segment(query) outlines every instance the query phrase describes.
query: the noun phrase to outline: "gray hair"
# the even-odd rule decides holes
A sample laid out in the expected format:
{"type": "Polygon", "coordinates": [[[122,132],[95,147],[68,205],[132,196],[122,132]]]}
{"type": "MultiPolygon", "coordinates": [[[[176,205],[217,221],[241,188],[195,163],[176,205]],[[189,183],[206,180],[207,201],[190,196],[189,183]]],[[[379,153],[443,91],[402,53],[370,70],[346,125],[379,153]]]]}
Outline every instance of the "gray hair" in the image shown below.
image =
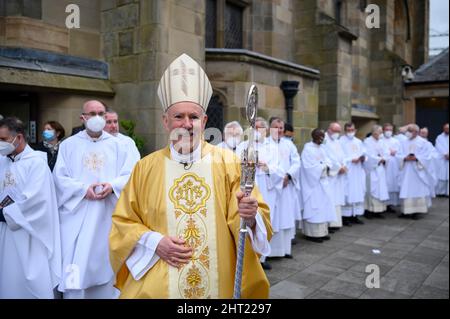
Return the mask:
{"type": "Polygon", "coordinates": [[[409,124],[408,127],[408,129],[411,129],[416,132],[420,132],[420,129],[418,125],[416,124],[409,124]]]}
{"type": "Polygon", "coordinates": [[[258,122],[262,122],[264,126],[266,129],[269,128],[268,122],[262,117],[258,117],[255,119],[255,123],[258,122]]]}
{"type": "Polygon", "coordinates": [[[238,128],[242,135],[243,131],[243,129],[239,122],[237,121],[233,121],[228,123],[227,123],[224,128],[224,131],[228,130],[226,129],[234,128],[238,128]]]}
{"type": "Polygon", "coordinates": [[[382,128],[380,125],[376,124],[374,126],[373,124],[372,131],[370,132],[374,133],[383,129],[382,128]]]}

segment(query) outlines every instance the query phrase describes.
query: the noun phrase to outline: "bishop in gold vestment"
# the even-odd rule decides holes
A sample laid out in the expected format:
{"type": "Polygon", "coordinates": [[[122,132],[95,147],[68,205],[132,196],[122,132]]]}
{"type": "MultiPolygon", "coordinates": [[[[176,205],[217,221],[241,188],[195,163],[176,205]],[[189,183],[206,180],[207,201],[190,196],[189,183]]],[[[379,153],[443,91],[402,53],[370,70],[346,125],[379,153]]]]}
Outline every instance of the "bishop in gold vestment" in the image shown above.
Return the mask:
{"type": "Polygon", "coordinates": [[[240,190],[240,163],[238,158],[230,151],[213,146],[203,141],[201,137],[207,117],[204,113],[210,99],[212,90],[206,75],[196,62],[186,55],[182,55],[169,66],[161,81],[158,93],[165,112],[163,120],[166,129],[182,128],[189,132],[187,145],[192,145],[186,153],[177,149],[177,145],[182,145],[186,140],[170,143],[166,148],[148,155],[136,165],[128,183],[122,192],[113,216],[113,224],[110,236],[110,256],[112,265],[117,277],[116,287],[121,290],[121,298],[232,298],[240,224],[240,217],[244,218],[252,206],[256,215],[248,219],[254,222],[248,226],[250,232],[246,242],[242,287],[242,298],[267,298],[269,294],[269,284],[259,261],[259,254],[267,254],[272,233],[268,206],[263,201],[258,189],[254,189],[250,197],[243,198],[236,195],[240,190]],[[192,253],[184,263],[177,263],[180,259],[166,255],[162,246],[171,240],[170,248],[177,243],[177,237],[192,253]]]}

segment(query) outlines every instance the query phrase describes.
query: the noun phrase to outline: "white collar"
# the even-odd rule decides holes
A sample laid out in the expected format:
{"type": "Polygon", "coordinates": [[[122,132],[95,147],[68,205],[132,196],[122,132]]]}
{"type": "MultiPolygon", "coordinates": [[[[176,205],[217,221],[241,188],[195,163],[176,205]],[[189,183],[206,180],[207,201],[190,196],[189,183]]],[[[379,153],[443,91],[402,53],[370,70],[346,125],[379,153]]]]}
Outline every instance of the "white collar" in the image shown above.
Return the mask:
{"type": "Polygon", "coordinates": [[[175,150],[175,149],[172,143],[171,142],[170,147],[171,159],[180,163],[190,163],[198,161],[201,159],[201,142],[199,145],[192,153],[186,154],[181,154],[175,150]]]}

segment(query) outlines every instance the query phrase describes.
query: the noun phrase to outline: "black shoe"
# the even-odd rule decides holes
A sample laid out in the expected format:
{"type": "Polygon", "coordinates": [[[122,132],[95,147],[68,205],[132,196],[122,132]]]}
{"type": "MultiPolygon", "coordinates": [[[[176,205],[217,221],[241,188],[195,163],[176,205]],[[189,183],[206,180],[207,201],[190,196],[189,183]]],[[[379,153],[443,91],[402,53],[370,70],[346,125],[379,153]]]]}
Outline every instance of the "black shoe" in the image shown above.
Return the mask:
{"type": "Polygon", "coordinates": [[[375,212],[374,217],[380,219],[385,219],[385,215],[384,217],[383,213],[376,213],[375,212]]]}
{"type": "Polygon", "coordinates": [[[413,220],[417,220],[422,219],[422,217],[420,213],[416,213],[411,215],[413,216],[411,217],[413,220]]]}
{"type": "Polygon", "coordinates": [[[399,215],[398,218],[406,219],[410,219],[411,217],[411,215],[407,214],[403,214],[403,213],[399,215]]]}
{"type": "Polygon", "coordinates": [[[266,261],[262,263],[261,264],[263,269],[266,270],[271,270],[272,268],[272,266],[266,261]]]}
{"type": "Polygon", "coordinates": [[[364,224],[364,222],[360,220],[357,216],[354,216],[352,219],[352,223],[362,225],[364,224]]]}
{"type": "Polygon", "coordinates": [[[313,237],[305,236],[305,239],[312,242],[319,243],[323,243],[323,240],[322,239],[317,237],[313,237]]]}
{"type": "Polygon", "coordinates": [[[392,205],[388,205],[390,206],[387,206],[387,208],[386,212],[391,213],[396,213],[396,211],[392,205]]]}
{"type": "Polygon", "coordinates": [[[374,217],[374,213],[366,211],[364,214],[364,217],[367,219],[373,219],[374,217]]]}
{"type": "Polygon", "coordinates": [[[327,235],[328,236],[321,237],[321,239],[326,241],[331,239],[331,237],[327,235]]]}
{"type": "Polygon", "coordinates": [[[328,229],[328,233],[332,234],[336,233],[335,232],[333,229],[329,228],[328,229]]]}
{"type": "Polygon", "coordinates": [[[342,221],[344,226],[346,226],[351,227],[352,225],[351,219],[348,217],[343,217],[343,220],[342,221]]]}
{"type": "Polygon", "coordinates": [[[293,259],[293,256],[291,254],[287,254],[283,257],[289,259],[293,259]]]}

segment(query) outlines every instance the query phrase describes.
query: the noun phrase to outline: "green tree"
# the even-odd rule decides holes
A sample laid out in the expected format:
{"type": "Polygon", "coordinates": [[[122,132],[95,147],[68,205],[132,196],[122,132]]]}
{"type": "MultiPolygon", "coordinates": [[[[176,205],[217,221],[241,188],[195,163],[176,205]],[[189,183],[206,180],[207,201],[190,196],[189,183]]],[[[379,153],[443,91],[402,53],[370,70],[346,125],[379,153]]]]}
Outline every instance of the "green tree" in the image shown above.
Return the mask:
{"type": "Polygon", "coordinates": [[[143,155],[145,140],[141,137],[135,134],[134,130],[135,130],[136,123],[131,120],[120,120],[120,126],[124,131],[126,135],[133,139],[139,152],[143,155]]]}

